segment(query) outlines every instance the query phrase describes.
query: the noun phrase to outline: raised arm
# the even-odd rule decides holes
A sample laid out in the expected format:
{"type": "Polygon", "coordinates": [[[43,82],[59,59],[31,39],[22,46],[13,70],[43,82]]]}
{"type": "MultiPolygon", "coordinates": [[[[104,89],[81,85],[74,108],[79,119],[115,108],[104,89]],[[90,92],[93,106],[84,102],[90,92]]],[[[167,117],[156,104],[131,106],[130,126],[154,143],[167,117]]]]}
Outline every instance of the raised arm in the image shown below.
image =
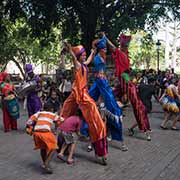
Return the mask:
{"type": "Polygon", "coordinates": [[[111,51],[114,52],[116,48],[116,47],[105,35],[107,42],[107,43],[111,51]]]}
{"type": "Polygon", "coordinates": [[[71,45],[66,43],[64,43],[64,45],[66,49],[72,57],[73,63],[75,69],[79,69],[81,66],[80,62],[77,60],[77,58],[72,50],[71,45]]]}
{"type": "Polygon", "coordinates": [[[63,49],[60,53],[60,62],[59,66],[63,68],[65,68],[65,53],[63,49]]]}
{"type": "Polygon", "coordinates": [[[87,65],[93,60],[96,53],[96,48],[92,49],[91,48],[91,53],[88,58],[84,63],[86,65],[87,65]]]}
{"type": "Polygon", "coordinates": [[[105,36],[107,43],[107,44],[112,52],[114,52],[116,48],[116,46],[109,40],[105,34],[105,32],[101,32],[101,35],[104,36],[105,36]]]}

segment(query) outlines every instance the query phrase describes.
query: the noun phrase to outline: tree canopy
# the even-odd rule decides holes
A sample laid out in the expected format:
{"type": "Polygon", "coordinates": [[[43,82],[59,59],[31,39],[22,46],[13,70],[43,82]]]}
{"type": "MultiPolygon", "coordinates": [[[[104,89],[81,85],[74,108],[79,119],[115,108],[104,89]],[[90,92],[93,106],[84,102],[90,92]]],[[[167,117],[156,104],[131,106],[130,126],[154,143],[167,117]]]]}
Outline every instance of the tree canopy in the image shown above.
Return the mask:
{"type": "MultiPolygon", "coordinates": [[[[0,45],[3,46],[5,41],[9,40],[10,37],[7,22],[15,24],[22,19],[26,22],[26,28],[19,29],[19,33],[22,37],[18,40],[24,41],[25,38],[27,45],[15,43],[18,47],[22,45],[24,47],[33,45],[35,48],[37,43],[39,47],[43,47],[43,54],[49,51],[45,48],[53,49],[57,42],[63,39],[68,39],[73,45],[81,43],[90,51],[92,41],[95,37],[95,34],[99,31],[106,31],[111,39],[116,39],[119,33],[127,30],[136,31],[139,29],[149,29],[149,31],[155,28],[160,17],[165,17],[168,10],[172,13],[176,19],[180,19],[180,0],[77,0],[79,1],[73,0],[2,0],[0,3],[0,45]],[[61,33],[54,34],[52,29],[56,27],[60,29],[61,33]]],[[[26,52],[27,54],[30,50],[28,48],[26,52]]],[[[36,47],[33,52],[37,51],[36,47]]],[[[12,42],[10,46],[14,46],[12,42]]]]}
{"type": "Polygon", "coordinates": [[[6,19],[3,19],[3,24],[6,29],[5,35],[0,39],[0,45],[1,49],[0,54],[0,63],[5,65],[1,68],[4,68],[9,61],[12,60],[19,68],[22,74],[24,74],[24,68],[26,63],[29,63],[34,62],[35,64],[40,63],[54,64],[58,64],[60,47],[59,38],[59,29],[52,27],[50,32],[45,42],[44,38],[38,37],[40,38],[34,37],[32,35],[31,28],[23,18],[18,18],[20,19],[16,19],[14,23],[6,19]],[[19,64],[19,63],[23,64],[23,69],[19,64]]]}

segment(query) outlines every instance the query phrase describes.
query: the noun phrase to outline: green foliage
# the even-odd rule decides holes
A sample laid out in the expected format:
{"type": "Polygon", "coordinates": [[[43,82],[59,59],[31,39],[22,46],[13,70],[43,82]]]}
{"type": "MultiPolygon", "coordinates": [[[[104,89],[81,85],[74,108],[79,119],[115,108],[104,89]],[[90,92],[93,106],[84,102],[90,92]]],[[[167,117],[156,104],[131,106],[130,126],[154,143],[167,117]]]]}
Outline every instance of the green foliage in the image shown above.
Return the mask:
{"type": "Polygon", "coordinates": [[[4,18],[2,21],[5,28],[5,32],[1,39],[0,40],[0,49],[1,47],[0,56],[0,60],[1,64],[3,64],[11,60],[14,60],[20,63],[26,64],[28,62],[40,63],[57,64],[59,59],[58,59],[60,48],[61,45],[59,40],[60,32],[60,28],[58,27],[53,27],[52,26],[51,31],[46,39],[39,37],[40,38],[34,37],[32,35],[32,30],[31,28],[23,18],[19,19],[17,19],[14,23],[4,18]]]}
{"type": "MultiPolygon", "coordinates": [[[[137,69],[141,68],[146,69],[151,69],[149,68],[157,69],[157,55],[156,42],[153,41],[152,36],[152,35],[144,31],[138,31],[137,33],[133,35],[133,38],[130,44],[129,51],[132,68],[133,67],[137,69]]],[[[163,52],[164,48],[161,44],[160,57],[160,69],[164,68],[163,65],[164,61],[163,52]]]]}
{"type": "MultiPolygon", "coordinates": [[[[88,51],[90,50],[92,41],[98,31],[106,31],[111,39],[116,39],[119,33],[127,31],[135,32],[139,30],[145,29],[145,25],[150,31],[157,27],[157,23],[160,17],[166,16],[166,11],[172,11],[176,18],[180,18],[179,12],[180,6],[180,0],[137,0],[139,1],[131,0],[70,0],[28,0],[24,1],[20,0],[4,0],[0,2],[0,47],[4,48],[0,54],[1,62],[9,60],[13,57],[17,57],[24,55],[26,60],[32,60],[36,62],[43,62],[52,63],[57,61],[60,44],[60,39],[67,39],[74,45],[81,43],[86,47],[88,51]]],[[[138,56],[134,54],[137,52],[132,52],[133,61],[140,58],[140,62],[146,62],[146,66],[149,67],[148,62],[154,59],[149,53],[149,48],[154,47],[146,36],[146,41],[141,42],[141,47],[136,47],[138,56]],[[139,51],[140,48],[143,51],[139,51]]],[[[156,50],[151,49],[154,55],[156,50]]]]}

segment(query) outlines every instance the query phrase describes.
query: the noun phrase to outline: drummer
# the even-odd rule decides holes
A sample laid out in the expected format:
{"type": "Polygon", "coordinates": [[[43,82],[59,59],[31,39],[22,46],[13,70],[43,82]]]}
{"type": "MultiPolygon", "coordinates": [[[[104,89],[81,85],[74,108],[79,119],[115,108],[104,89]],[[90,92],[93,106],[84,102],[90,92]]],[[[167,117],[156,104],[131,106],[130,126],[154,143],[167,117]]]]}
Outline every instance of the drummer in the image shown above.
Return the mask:
{"type": "Polygon", "coordinates": [[[26,64],[26,70],[25,68],[26,76],[26,82],[35,81],[36,81],[37,85],[36,89],[35,90],[28,93],[27,96],[27,105],[28,113],[29,117],[37,112],[41,110],[42,106],[41,101],[38,95],[38,92],[40,89],[38,85],[39,83],[39,76],[35,75],[33,71],[32,65],[30,64],[26,64]]]}
{"type": "Polygon", "coordinates": [[[11,116],[8,111],[6,107],[4,98],[10,95],[14,94],[15,90],[14,86],[9,83],[10,81],[10,77],[8,73],[4,72],[3,72],[1,73],[0,74],[0,92],[2,96],[2,106],[3,116],[4,132],[9,132],[11,130],[17,130],[17,120],[12,117],[11,116]]]}

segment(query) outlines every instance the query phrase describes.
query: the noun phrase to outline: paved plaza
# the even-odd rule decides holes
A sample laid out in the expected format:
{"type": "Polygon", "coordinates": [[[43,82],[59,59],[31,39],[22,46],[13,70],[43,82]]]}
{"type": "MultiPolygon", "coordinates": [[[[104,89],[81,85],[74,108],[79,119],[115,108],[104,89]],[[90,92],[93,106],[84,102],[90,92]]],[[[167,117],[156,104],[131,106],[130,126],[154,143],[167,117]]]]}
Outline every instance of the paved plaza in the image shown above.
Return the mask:
{"type": "MultiPolygon", "coordinates": [[[[109,145],[108,165],[104,166],[100,165],[95,161],[93,152],[86,152],[87,143],[83,142],[78,142],[75,155],[76,157],[76,161],[75,165],[68,165],[63,163],[55,157],[51,163],[54,171],[53,175],[47,175],[43,173],[40,167],[41,162],[39,152],[33,150],[33,142],[32,137],[28,136],[24,131],[25,123],[27,119],[27,113],[23,110],[21,113],[21,117],[18,121],[19,130],[6,133],[3,132],[2,117],[2,112],[0,111],[1,116],[0,127],[0,180],[44,180],[48,179],[55,180],[180,180],[180,132],[169,130],[161,130],[159,127],[160,123],[163,118],[163,112],[153,113],[149,116],[152,129],[152,141],[146,141],[145,136],[137,130],[135,136],[131,137],[128,136],[127,128],[133,123],[134,118],[131,107],[127,107],[124,112],[124,118],[123,122],[124,126],[124,137],[129,150],[128,152],[122,152],[119,148],[119,144],[116,142],[110,142],[109,145]]],[[[162,110],[159,104],[154,103],[153,109],[157,111],[162,111],[162,110]]],[[[176,124],[180,129],[180,123],[176,124]]]]}

